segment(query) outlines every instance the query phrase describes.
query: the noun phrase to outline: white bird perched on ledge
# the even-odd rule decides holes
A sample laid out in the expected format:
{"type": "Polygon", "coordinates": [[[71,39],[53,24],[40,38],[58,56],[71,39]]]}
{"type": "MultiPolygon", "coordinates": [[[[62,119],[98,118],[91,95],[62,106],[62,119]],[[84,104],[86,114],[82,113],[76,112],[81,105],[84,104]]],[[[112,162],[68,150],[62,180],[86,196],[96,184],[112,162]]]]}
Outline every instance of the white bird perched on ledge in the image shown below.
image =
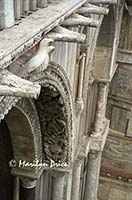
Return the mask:
{"type": "Polygon", "coordinates": [[[38,73],[36,74],[41,73],[47,68],[49,61],[49,53],[53,51],[54,49],[54,47],[52,46],[48,46],[49,44],[54,42],[54,40],[46,38],[44,39],[40,42],[39,48],[35,53],[32,58],[25,63],[26,64],[22,66],[18,72],[18,74],[17,75],[24,78],[27,77],[33,73],[31,72],[33,72],[38,73]]]}

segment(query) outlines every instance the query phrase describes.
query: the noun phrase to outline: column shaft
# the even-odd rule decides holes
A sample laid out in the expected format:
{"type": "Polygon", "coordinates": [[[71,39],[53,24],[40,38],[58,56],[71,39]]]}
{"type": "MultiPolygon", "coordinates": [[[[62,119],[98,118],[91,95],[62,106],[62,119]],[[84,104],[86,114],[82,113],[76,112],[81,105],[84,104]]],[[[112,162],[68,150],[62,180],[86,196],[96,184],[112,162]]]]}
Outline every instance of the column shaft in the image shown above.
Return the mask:
{"type": "Polygon", "coordinates": [[[35,200],[35,188],[27,189],[21,186],[20,191],[20,200],[35,200]]]}
{"type": "Polygon", "coordinates": [[[106,84],[104,83],[98,83],[98,89],[99,89],[98,93],[97,106],[96,113],[95,122],[93,134],[94,136],[94,132],[96,134],[101,132],[101,131],[103,120],[105,116],[104,117],[105,112],[104,111],[106,107],[106,92],[107,92],[106,88],[106,84]]]}
{"type": "Polygon", "coordinates": [[[81,163],[79,164],[74,166],[73,171],[72,186],[71,200],[78,200],[79,199],[79,195],[80,183],[81,169],[81,163]]]}
{"type": "Polygon", "coordinates": [[[22,177],[19,179],[21,179],[20,194],[20,200],[35,200],[35,189],[37,181],[26,177],[22,177]]]}
{"type": "Polygon", "coordinates": [[[43,8],[47,6],[48,5],[48,1],[46,0],[38,0],[37,6],[41,8],[43,8]]]}
{"type": "Polygon", "coordinates": [[[52,191],[51,200],[63,200],[64,194],[65,179],[65,176],[57,176],[59,177],[53,176],[52,181],[52,191]]]}
{"type": "Polygon", "coordinates": [[[67,178],[67,186],[66,190],[67,190],[66,196],[66,200],[70,200],[71,198],[72,182],[72,171],[68,173],[67,178]]]}
{"type": "Polygon", "coordinates": [[[1,0],[0,5],[0,16],[1,14],[0,19],[0,27],[5,28],[13,26],[14,22],[14,13],[13,0],[7,1],[9,0],[1,0]]]}
{"type": "Polygon", "coordinates": [[[19,181],[19,177],[14,177],[14,193],[13,200],[19,200],[19,195],[20,189],[19,185],[20,187],[19,181]]]}
{"type": "Polygon", "coordinates": [[[84,200],[97,200],[97,194],[99,178],[100,169],[101,157],[101,152],[92,152],[92,150],[89,154],[88,160],[87,171],[85,187],[84,198],[84,200]]]}

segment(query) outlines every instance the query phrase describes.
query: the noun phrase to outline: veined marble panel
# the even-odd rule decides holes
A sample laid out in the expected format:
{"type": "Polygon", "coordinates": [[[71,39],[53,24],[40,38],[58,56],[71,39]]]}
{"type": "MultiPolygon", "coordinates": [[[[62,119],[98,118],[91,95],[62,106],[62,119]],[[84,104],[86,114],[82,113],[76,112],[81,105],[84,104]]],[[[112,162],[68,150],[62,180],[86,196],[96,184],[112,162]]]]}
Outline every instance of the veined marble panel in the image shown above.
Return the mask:
{"type": "Polygon", "coordinates": [[[120,176],[127,178],[132,178],[132,139],[124,137],[110,136],[109,136],[107,140],[105,148],[104,147],[102,162],[101,169],[101,173],[110,174],[117,177],[120,176]]]}
{"type": "Polygon", "coordinates": [[[125,99],[132,101],[132,69],[130,65],[120,64],[111,83],[110,93],[111,95],[119,97],[125,99]]]}

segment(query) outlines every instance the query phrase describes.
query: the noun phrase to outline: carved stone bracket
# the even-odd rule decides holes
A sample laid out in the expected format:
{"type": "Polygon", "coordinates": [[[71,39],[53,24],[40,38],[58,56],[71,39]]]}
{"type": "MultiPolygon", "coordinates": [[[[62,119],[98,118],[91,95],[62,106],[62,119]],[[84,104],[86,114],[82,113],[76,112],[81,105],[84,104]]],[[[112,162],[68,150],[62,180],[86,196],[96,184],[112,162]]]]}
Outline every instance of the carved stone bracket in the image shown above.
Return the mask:
{"type": "Polygon", "coordinates": [[[86,38],[84,34],[73,31],[72,31],[61,26],[58,26],[56,27],[50,32],[45,36],[48,38],[50,38],[56,41],[70,42],[77,43],[84,43],[85,39],[86,38]]]}
{"type": "Polygon", "coordinates": [[[89,0],[89,3],[94,4],[110,4],[114,5],[117,4],[117,0],[89,0]]]}
{"type": "Polygon", "coordinates": [[[95,20],[92,18],[85,17],[81,15],[77,14],[74,14],[69,17],[70,18],[65,19],[65,21],[63,23],[64,27],[65,26],[71,27],[69,26],[73,27],[76,26],[74,27],[81,25],[83,26],[96,27],[98,26],[98,20],[95,20]]]}
{"type": "Polygon", "coordinates": [[[36,80],[37,81],[41,84],[42,88],[41,93],[37,101],[36,100],[36,105],[38,112],[41,127],[42,135],[43,157],[43,161],[46,162],[50,163],[52,161],[59,164],[60,162],[61,164],[65,163],[69,165],[73,157],[73,137],[74,119],[73,114],[74,112],[72,99],[72,95],[69,83],[65,72],[62,67],[54,63],[50,63],[48,67],[44,72],[43,75],[36,80]]]}
{"type": "Polygon", "coordinates": [[[107,8],[105,8],[97,6],[92,5],[88,3],[87,5],[87,2],[84,6],[79,9],[78,8],[78,13],[86,15],[84,14],[98,14],[101,15],[99,14],[107,15],[109,11],[107,8]]]}
{"type": "Polygon", "coordinates": [[[37,97],[40,93],[40,85],[31,82],[27,80],[25,80],[17,76],[5,69],[4,69],[0,71],[0,94],[1,96],[5,96],[22,97],[33,98],[37,98],[37,97]]]}

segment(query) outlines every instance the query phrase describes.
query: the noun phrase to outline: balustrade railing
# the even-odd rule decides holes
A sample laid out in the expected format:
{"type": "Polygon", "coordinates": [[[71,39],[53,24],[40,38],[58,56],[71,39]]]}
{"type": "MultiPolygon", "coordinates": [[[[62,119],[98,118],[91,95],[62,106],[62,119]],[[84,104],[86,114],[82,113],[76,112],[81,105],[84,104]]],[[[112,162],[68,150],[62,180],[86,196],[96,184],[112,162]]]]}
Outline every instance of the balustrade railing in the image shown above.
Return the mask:
{"type": "Polygon", "coordinates": [[[43,8],[48,6],[48,1],[46,0],[9,0],[1,0],[0,7],[0,29],[8,28],[14,25],[16,20],[20,20],[20,19],[25,17],[33,12],[34,12],[39,8],[43,8]]]}

